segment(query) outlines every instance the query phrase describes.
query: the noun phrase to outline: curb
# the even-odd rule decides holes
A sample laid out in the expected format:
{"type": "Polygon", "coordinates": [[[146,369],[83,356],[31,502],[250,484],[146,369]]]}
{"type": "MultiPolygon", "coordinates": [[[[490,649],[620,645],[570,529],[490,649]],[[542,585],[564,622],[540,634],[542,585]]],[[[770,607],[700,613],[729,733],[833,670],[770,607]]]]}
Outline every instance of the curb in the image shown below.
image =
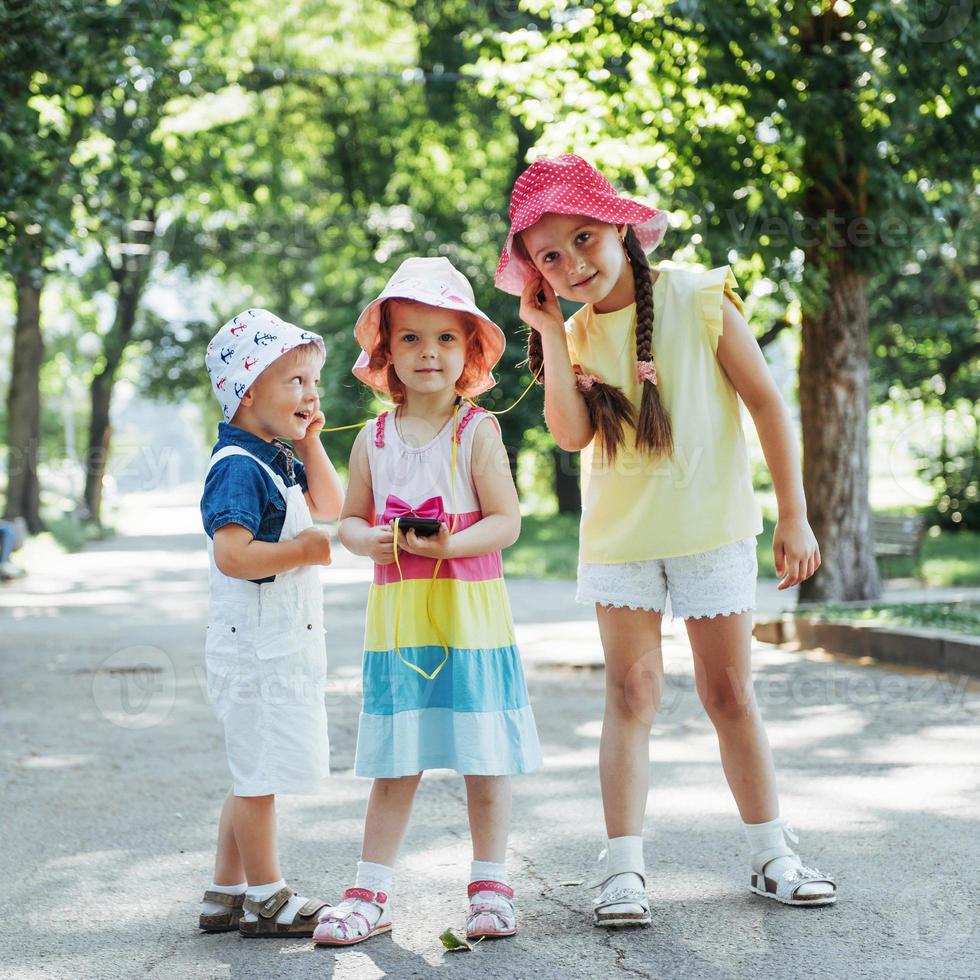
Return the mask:
{"type": "Polygon", "coordinates": [[[825,621],[787,614],[778,619],[758,621],[753,628],[753,636],[761,642],[779,645],[795,642],[804,648],[821,648],[831,653],[858,658],[871,658],[880,662],[928,668],[939,671],[980,676],[980,637],[949,631],[888,627],[845,621],[825,621]]]}

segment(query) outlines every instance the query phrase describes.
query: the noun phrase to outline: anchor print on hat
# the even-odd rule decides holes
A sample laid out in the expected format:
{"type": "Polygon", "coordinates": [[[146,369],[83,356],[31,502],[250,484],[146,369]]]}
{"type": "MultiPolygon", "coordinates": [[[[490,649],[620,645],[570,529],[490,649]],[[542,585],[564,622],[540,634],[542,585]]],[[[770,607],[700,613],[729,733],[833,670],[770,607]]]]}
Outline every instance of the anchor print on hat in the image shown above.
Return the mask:
{"type": "Polygon", "coordinates": [[[265,309],[254,308],[243,311],[224,324],[208,344],[205,357],[205,363],[215,395],[221,405],[225,422],[232,420],[245,393],[258,376],[281,356],[296,347],[313,342],[325,353],[323,341],[320,336],[281,319],[265,309]]]}

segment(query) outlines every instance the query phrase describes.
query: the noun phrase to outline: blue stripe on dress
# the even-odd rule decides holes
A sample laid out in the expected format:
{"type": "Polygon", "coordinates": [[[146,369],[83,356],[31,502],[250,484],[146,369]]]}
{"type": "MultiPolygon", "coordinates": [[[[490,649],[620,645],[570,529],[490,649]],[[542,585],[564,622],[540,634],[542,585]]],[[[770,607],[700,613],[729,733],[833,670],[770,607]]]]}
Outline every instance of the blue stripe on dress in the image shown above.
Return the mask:
{"type": "MultiPolygon", "coordinates": [[[[449,659],[434,680],[427,680],[402,662],[394,651],[365,651],[363,658],[363,713],[369,715],[389,715],[422,709],[447,708],[455,712],[491,712],[523,708],[530,703],[517,646],[487,648],[461,649],[450,647],[449,659]]],[[[431,674],[443,659],[445,652],[441,646],[401,647],[402,657],[431,674]]]]}
{"type": "Polygon", "coordinates": [[[531,772],[541,767],[542,759],[532,709],[528,704],[520,709],[487,713],[457,712],[444,708],[435,708],[389,715],[360,714],[354,772],[361,777],[397,778],[428,769],[452,769],[463,775],[504,775],[531,772]]]}

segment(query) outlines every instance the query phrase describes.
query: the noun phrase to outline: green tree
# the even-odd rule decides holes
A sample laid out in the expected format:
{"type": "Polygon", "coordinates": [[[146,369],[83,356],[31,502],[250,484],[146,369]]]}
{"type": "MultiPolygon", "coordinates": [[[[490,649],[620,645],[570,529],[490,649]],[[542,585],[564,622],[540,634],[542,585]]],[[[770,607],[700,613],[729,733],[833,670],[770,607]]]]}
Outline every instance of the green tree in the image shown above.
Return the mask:
{"type": "Polygon", "coordinates": [[[651,6],[598,2],[584,8],[529,0],[528,9],[551,18],[545,30],[511,32],[489,48],[482,64],[485,89],[522,118],[545,128],[538,152],[582,152],[636,191],[654,191],[676,218],[675,232],[685,235],[681,256],[731,261],[747,284],[764,275],[801,311],[800,403],[803,427],[804,477],[811,521],[821,545],[824,566],[803,588],[804,597],[856,599],[880,592],[871,539],[868,497],[868,415],[870,386],[868,289],[870,277],[900,263],[910,251],[917,222],[930,215],[924,181],[976,179],[973,145],[980,121],[970,68],[980,54],[980,27],[963,6],[949,7],[935,24],[922,22],[916,5],[870,0],[859,2],[717,4],[690,0],[651,6]]]}
{"type": "Polygon", "coordinates": [[[934,216],[922,224],[907,260],[874,280],[871,308],[872,383],[875,400],[924,405],[938,424],[938,439],[929,424],[908,431],[910,449],[919,456],[921,473],[936,490],[934,522],[945,528],[980,530],[980,247],[975,232],[980,213],[980,205],[972,182],[937,181],[926,190],[934,216]]]}
{"type": "MultiPolygon", "coordinates": [[[[523,128],[492,99],[480,94],[461,68],[475,56],[466,39],[493,26],[494,10],[462,3],[418,4],[375,2],[356,7],[316,0],[288,13],[274,3],[254,4],[238,31],[214,41],[204,74],[193,73],[201,88],[166,125],[164,141],[171,155],[200,158],[184,167],[207,201],[197,203],[188,191],[173,235],[172,260],[193,276],[219,277],[238,302],[266,305],[325,336],[329,356],[322,383],[329,424],[355,423],[374,409],[370,397],[348,372],[357,352],[351,332],[358,312],[379,290],[400,261],[411,254],[445,254],[472,280],[480,305],[513,333],[500,373],[504,384],[481,401],[492,409],[506,407],[530,377],[518,365],[524,356],[512,302],[492,288],[492,274],[502,240],[509,184],[530,141],[518,139],[523,128]],[[208,134],[189,151],[181,145],[194,139],[200,125],[208,134]]],[[[171,343],[160,338],[149,355],[148,386],[177,395],[189,384],[206,385],[200,366],[200,345],[209,330],[236,311],[220,296],[213,325],[183,325],[195,334],[195,343],[171,343]]],[[[525,429],[540,425],[540,399],[528,399],[501,420],[509,445],[520,446],[525,429]]],[[[353,433],[325,436],[332,450],[342,456],[353,440],[353,433]]]]}
{"type": "Polygon", "coordinates": [[[92,131],[96,115],[121,82],[127,83],[127,71],[149,40],[166,43],[186,17],[192,16],[196,4],[183,0],[161,4],[148,0],[121,0],[113,5],[102,0],[0,0],[0,172],[5,176],[0,189],[0,256],[4,272],[14,282],[16,317],[8,408],[8,471],[5,516],[24,516],[32,533],[42,529],[37,468],[40,433],[39,375],[44,356],[41,310],[42,291],[53,253],[73,243],[79,175],[75,152],[92,131]]]}
{"type": "Polygon", "coordinates": [[[115,301],[111,327],[101,335],[102,350],[96,362],[90,384],[91,405],[82,512],[96,524],[100,523],[103,481],[111,449],[110,401],[121,364],[136,336],[141,301],[154,267],[166,262],[167,254],[160,254],[161,237],[157,220],[178,208],[182,194],[183,160],[168,155],[160,131],[169,103],[182,94],[187,78],[185,64],[196,63],[200,39],[218,24],[230,5],[218,0],[200,0],[170,9],[171,16],[130,50],[116,83],[100,100],[88,134],[73,158],[79,173],[80,192],[75,218],[82,240],[97,243],[99,258],[87,279],[91,289],[109,292],[115,301]],[[175,37],[191,21],[194,29],[175,37]]]}

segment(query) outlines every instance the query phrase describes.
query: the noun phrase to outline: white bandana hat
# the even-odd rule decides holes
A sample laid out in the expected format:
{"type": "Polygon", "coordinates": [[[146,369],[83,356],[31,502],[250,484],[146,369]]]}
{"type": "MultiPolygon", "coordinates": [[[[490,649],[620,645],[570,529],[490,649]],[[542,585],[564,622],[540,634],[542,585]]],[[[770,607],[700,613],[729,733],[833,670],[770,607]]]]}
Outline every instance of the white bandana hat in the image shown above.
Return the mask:
{"type": "Polygon", "coordinates": [[[222,408],[225,421],[231,422],[245,393],[263,371],[291,349],[314,342],[325,355],[325,347],[321,337],[280,319],[266,309],[249,309],[240,313],[224,324],[208,344],[205,357],[205,363],[214,393],[222,408]]]}

